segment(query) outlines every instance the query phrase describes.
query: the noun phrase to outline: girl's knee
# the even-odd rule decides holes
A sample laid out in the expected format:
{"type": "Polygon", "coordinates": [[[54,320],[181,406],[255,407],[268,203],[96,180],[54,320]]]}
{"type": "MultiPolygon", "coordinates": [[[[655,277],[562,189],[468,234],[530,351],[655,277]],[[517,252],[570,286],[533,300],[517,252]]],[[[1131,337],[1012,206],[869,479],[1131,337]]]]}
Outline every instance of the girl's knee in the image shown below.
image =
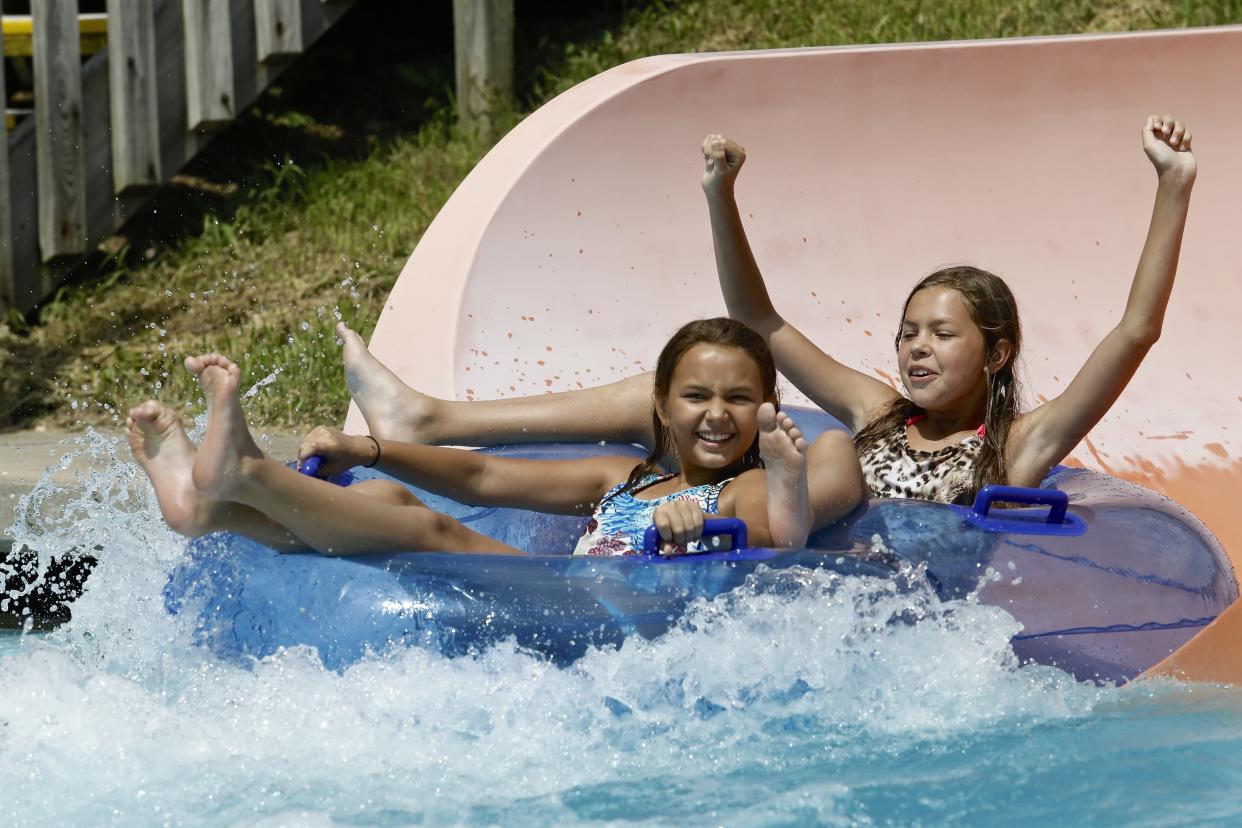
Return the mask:
{"type": "Polygon", "coordinates": [[[422,551],[465,551],[460,534],[461,524],[455,519],[422,505],[413,505],[406,511],[409,534],[409,543],[411,548],[422,551]]]}
{"type": "Polygon", "coordinates": [[[812,444],[808,452],[808,465],[813,466],[821,466],[825,467],[858,465],[857,456],[851,436],[843,430],[834,429],[822,433],[812,444]]]}
{"type": "Polygon", "coordinates": [[[864,489],[862,469],[851,436],[843,430],[832,430],[821,434],[811,446],[808,452],[808,481],[812,500],[825,500],[844,505],[848,502],[851,507],[862,499],[864,489]]]}
{"type": "Polygon", "coordinates": [[[367,480],[354,484],[351,488],[356,491],[367,495],[377,500],[390,503],[399,506],[424,506],[423,502],[407,488],[401,484],[385,480],[367,480]]]}

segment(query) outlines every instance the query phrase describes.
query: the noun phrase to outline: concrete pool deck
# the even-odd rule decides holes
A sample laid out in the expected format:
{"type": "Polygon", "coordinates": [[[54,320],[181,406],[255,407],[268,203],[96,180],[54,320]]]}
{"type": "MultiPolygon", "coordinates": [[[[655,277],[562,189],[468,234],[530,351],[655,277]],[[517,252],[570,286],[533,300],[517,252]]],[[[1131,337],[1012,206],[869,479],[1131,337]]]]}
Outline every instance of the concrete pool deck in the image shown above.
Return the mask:
{"type": "MultiPolygon", "coordinates": [[[[0,433],[0,556],[7,554],[12,544],[11,532],[20,500],[33,489],[48,468],[56,465],[64,455],[81,448],[74,441],[84,432],[48,429],[44,430],[25,430],[0,433]]],[[[270,451],[279,459],[293,459],[301,435],[267,432],[270,442],[270,451]]],[[[71,486],[75,484],[76,465],[53,472],[52,481],[59,486],[71,486]]]]}
{"type": "MultiPolygon", "coordinates": [[[[54,430],[24,430],[0,434],[0,553],[7,553],[13,541],[10,534],[20,499],[31,491],[47,469],[72,447],[73,432],[54,430]]],[[[57,483],[67,485],[73,481],[72,470],[55,473],[53,478],[57,483]]]]}

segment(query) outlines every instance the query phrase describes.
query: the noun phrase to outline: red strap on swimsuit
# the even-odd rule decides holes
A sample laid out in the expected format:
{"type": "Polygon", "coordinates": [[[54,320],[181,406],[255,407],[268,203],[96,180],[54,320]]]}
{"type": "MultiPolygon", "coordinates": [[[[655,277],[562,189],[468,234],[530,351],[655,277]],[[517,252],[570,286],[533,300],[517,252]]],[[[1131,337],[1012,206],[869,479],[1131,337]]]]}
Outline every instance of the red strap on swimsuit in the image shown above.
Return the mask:
{"type": "MultiPolygon", "coordinates": [[[[911,426],[921,421],[927,417],[926,413],[921,413],[912,416],[906,419],[905,424],[907,426],[911,426]]],[[[980,439],[984,439],[986,436],[986,424],[980,424],[975,433],[980,439]]]]}

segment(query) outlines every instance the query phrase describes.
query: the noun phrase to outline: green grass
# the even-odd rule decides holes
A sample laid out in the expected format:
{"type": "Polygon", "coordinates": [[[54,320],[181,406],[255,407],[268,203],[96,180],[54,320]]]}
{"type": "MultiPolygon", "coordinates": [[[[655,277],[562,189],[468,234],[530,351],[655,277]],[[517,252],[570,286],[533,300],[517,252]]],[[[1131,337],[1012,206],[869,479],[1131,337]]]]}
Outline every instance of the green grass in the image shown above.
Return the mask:
{"type": "MultiPolygon", "coordinates": [[[[179,365],[185,354],[217,349],[240,361],[249,383],[280,371],[280,382],[248,404],[252,419],[270,428],[341,422],[348,401],[332,327],[340,317],[368,336],[394,279],[438,209],[490,144],[456,127],[451,116],[449,37],[440,18],[424,36],[442,43],[440,51],[414,61],[407,57],[408,29],[396,24],[349,35],[348,27],[289,74],[186,172],[189,184],[161,193],[148,212],[107,244],[82,281],[45,305],[33,319],[0,324],[0,426],[115,424],[127,407],[151,395],[178,402],[198,399],[197,388],[179,365]]],[[[1164,0],[1029,0],[1025,2],[882,0],[694,0],[645,3],[616,1],[594,5],[593,18],[582,19],[575,3],[563,3],[565,18],[519,16],[520,98],[498,118],[501,133],[542,102],[600,71],[645,55],[674,52],[1015,36],[1225,24],[1242,19],[1242,1],[1195,2],[1164,0]]],[[[399,13],[374,1],[353,12],[365,24],[399,13]]]]}

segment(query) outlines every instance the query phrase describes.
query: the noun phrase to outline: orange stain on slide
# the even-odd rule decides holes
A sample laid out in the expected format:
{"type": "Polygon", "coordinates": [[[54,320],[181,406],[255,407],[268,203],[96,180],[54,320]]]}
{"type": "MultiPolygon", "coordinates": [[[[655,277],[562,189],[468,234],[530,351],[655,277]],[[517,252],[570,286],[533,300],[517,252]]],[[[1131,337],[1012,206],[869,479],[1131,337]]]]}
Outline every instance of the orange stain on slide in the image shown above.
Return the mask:
{"type": "Polygon", "coordinates": [[[1088,435],[1083,441],[1099,469],[1110,475],[1121,476],[1109,465],[1105,459],[1106,455],[1096,448],[1088,435]]]}
{"type": "Polygon", "coordinates": [[[1227,552],[1237,571],[1242,571],[1242,510],[1238,510],[1238,494],[1242,489],[1242,459],[1227,465],[1203,464],[1192,466],[1179,459],[1161,464],[1143,457],[1127,457],[1137,468],[1124,469],[1112,468],[1109,473],[1164,494],[1188,509],[1208,526],[1227,552]]]}
{"type": "MultiPolygon", "coordinates": [[[[1178,459],[1163,467],[1142,458],[1137,458],[1139,469],[1115,470],[1110,473],[1166,495],[1187,508],[1208,526],[1228,554],[1236,572],[1242,571],[1242,510],[1238,510],[1238,493],[1242,491],[1242,459],[1225,466],[1204,464],[1192,466],[1178,459]]],[[[1191,677],[1195,680],[1237,683],[1242,675],[1242,602],[1237,602],[1218,617],[1212,625],[1163,661],[1147,671],[1146,676],[1191,677]]],[[[1224,453],[1224,448],[1214,444],[1206,448],[1216,454],[1224,453]]]]}

